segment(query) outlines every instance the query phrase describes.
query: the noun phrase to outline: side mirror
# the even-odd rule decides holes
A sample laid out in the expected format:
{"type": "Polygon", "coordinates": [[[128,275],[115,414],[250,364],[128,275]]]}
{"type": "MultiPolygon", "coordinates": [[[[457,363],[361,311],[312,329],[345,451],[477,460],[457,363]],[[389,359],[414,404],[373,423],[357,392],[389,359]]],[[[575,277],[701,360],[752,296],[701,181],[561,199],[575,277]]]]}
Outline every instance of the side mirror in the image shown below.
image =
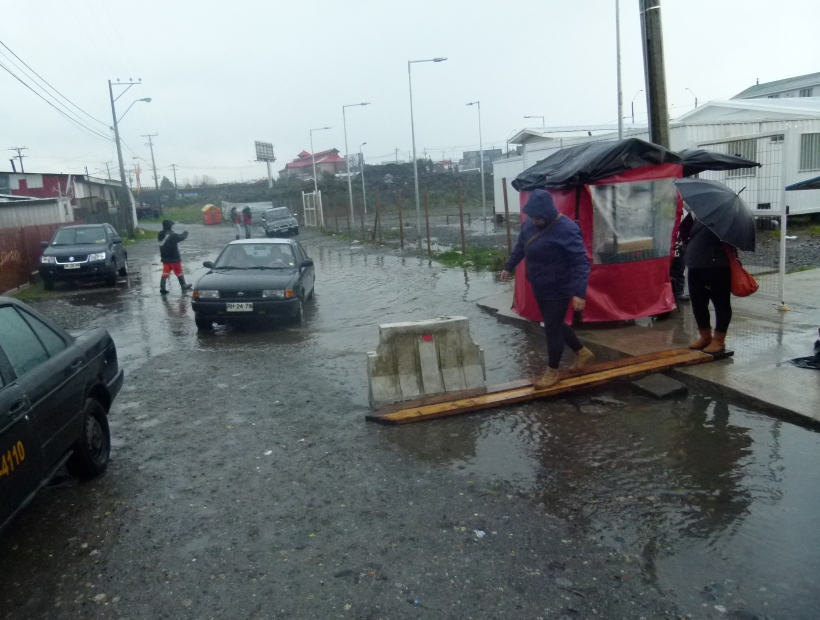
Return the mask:
{"type": "Polygon", "coordinates": [[[314,263],[313,259],[309,258],[307,258],[302,262],[301,267],[303,268],[307,267],[311,267],[315,264],[314,263]]]}
{"type": "Polygon", "coordinates": [[[121,244],[123,240],[122,239],[121,237],[115,237],[112,239],[112,243],[117,244],[121,244]]]}
{"type": "Polygon", "coordinates": [[[44,249],[48,248],[50,244],[49,243],[48,241],[42,241],[40,244],[43,249],[44,249]]]}
{"type": "Polygon", "coordinates": [[[214,263],[211,261],[204,261],[203,264],[204,267],[211,269],[214,267],[214,263]]]}

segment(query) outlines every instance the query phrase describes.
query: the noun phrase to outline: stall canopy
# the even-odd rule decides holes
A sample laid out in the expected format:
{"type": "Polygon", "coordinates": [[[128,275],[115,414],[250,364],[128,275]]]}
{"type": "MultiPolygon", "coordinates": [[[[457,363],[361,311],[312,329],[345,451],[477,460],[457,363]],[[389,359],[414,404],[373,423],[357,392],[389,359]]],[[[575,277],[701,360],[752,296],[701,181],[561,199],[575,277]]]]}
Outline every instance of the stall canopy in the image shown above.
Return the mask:
{"type": "Polygon", "coordinates": [[[820,176],[810,179],[806,180],[795,183],[790,185],[785,188],[785,191],[812,190],[820,189],[820,176]]]}
{"type": "MultiPolygon", "coordinates": [[[[521,173],[511,184],[519,191],[522,208],[534,189],[545,189],[550,192],[559,211],[577,222],[581,229],[591,266],[584,322],[599,322],[627,320],[670,313],[676,307],[668,274],[682,209],[682,202],[675,188],[674,181],[686,175],[708,170],[753,167],[756,163],[741,158],[698,150],[680,154],[636,138],[618,141],[587,143],[559,151],[521,173]]],[[[523,317],[536,321],[542,320],[526,275],[526,263],[522,261],[515,281],[514,310],[523,317]]]]}

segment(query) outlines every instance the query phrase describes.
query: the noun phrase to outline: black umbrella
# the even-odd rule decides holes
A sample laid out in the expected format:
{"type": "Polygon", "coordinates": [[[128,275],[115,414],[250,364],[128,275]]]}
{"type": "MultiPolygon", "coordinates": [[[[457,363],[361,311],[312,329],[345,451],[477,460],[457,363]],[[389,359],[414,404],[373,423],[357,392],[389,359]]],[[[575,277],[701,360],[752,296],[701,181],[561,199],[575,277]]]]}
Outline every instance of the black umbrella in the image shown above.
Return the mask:
{"type": "Polygon", "coordinates": [[[696,178],[688,178],[675,181],[678,192],[699,221],[713,232],[724,242],[744,251],[755,251],[755,221],[752,212],[738,194],[728,187],[716,181],[696,178]]]}

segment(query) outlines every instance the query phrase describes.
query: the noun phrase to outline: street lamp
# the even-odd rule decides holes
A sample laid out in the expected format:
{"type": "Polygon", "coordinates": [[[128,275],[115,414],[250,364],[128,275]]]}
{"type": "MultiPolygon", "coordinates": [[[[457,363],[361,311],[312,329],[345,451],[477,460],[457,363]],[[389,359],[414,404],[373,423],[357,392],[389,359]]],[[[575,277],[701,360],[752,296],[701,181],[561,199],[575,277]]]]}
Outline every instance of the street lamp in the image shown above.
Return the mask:
{"type": "Polygon", "coordinates": [[[411,65],[416,63],[431,62],[443,62],[448,58],[438,57],[432,59],[408,61],[408,74],[410,102],[411,120],[411,129],[413,156],[415,195],[417,214],[417,220],[418,242],[419,248],[421,248],[422,240],[421,230],[420,203],[418,176],[415,139],[412,94],[412,88],[411,65]]]}
{"type": "MultiPolygon", "coordinates": [[[[128,196],[131,204],[132,220],[132,233],[137,223],[137,217],[135,203],[132,199],[127,183],[118,128],[118,119],[116,113],[115,102],[134,85],[141,85],[141,79],[137,82],[127,81],[129,82],[113,82],[108,80],[113,123],[113,127],[118,157],[118,162],[120,171],[121,185],[125,196],[128,196]],[[113,95],[113,86],[128,86],[115,99],[113,95]]],[[[138,100],[143,101],[150,102],[150,98],[138,100]]]]}
{"type": "Polygon", "coordinates": [[[121,121],[135,103],[140,102],[145,102],[150,103],[152,100],[152,98],[148,97],[146,98],[139,99],[134,101],[119,118],[117,122],[121,122],[121,121]]]}
{"type": "Polygon", "coordinates": [[[366,210],[365,180],[364,175],[364,166],[362,148],[360,148],[368,143],[364,142],[359,145],[359,159],[361,170],[362,187],[363,197],[363,209],[365,220],[367,215],[366,210]]]}
{"type": "Polygon", "coordinates": [[[313,140],[312,135],[314,131],[325,130],[331,129],[331,127],[324,127],[318,128],[310,129],[310,137],[311,153],[313,169],[314,191],[314,201],[318,196],[318,189],[316,173],[316,169],[315,154],[313,144],[313,140]]]}
{"type": "Polygon", "coordinates": [[[632,124],[636,123],[635,122],[634,107],[634,102],[638,95],[642,92],[643,92],[643,89],[640,89],[633,98],[632,103],[631,101],[631,106],[632,124]]]}
{"type": "Polygon", "coordinates": [[[509,157],[509,148],[510,138],[519,130],[513,130],[506,140],[506,155],[508,159],[509,157]]]}
{"type": "Polygon", "coordinates": [[[695,108],[699,107],[698,106],[698,100],[697,95],[688,87],[684,89],[688,91],[694,96],[695,102],[695,108]]]}
{"type": "Polygon", "coordinates": [[[524,116],[525,119],[540,118],[542,121],[542,128],[545,128],[545,117],[543,116],[533,115],[535,116],[524,116]]]}
{"type": "Polygon", "coordinates": [[[482,217],[484,224],[484,233],[486,234],[487,230],[486,209],[486,196],[485,187],[484,168],[483,147],[481,125],[480,101],[473,102],[470,102],[465,105],[470,106],[476,105],[478,110],[479,133],[480,157],[481,186],[482,190],[482,217]]]}
{"type": "MultiPolygon", "coordinates": [[[[350,175],[348,145],[346,129],[346,125],[345,108],[350,107],[354,107],[370,105],[368,101],[363,103],[344,105],[342,106],[343,114],[343,121],[345,145],[345,160],[349,194],[351,225],[355,222],[353,202],[352,183],[350,175]]],[[[363,177],[363,165],[362,167],[362,179],[363,177]]]]}

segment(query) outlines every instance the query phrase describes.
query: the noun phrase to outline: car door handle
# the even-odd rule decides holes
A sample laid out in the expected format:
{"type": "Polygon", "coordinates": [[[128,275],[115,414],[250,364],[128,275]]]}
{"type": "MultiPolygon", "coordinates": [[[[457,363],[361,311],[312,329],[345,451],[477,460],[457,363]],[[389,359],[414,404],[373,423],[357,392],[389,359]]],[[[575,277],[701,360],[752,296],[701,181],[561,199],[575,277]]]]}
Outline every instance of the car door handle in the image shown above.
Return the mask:
{"type": "Polygon", "coordinates": [[[8,414],[10,417],[14,417],[26,410],[29,406],[29,403],[27,399],[21,399],[12,404],[9,409],[8,414]]]}
{"type": "Polygon", "coordinates": [[[72,370],[76,370],[81,367],[83,363],[83,359],[82,358],[78,358],[71,362],[69,369],[70,368],[72,370]]]}

